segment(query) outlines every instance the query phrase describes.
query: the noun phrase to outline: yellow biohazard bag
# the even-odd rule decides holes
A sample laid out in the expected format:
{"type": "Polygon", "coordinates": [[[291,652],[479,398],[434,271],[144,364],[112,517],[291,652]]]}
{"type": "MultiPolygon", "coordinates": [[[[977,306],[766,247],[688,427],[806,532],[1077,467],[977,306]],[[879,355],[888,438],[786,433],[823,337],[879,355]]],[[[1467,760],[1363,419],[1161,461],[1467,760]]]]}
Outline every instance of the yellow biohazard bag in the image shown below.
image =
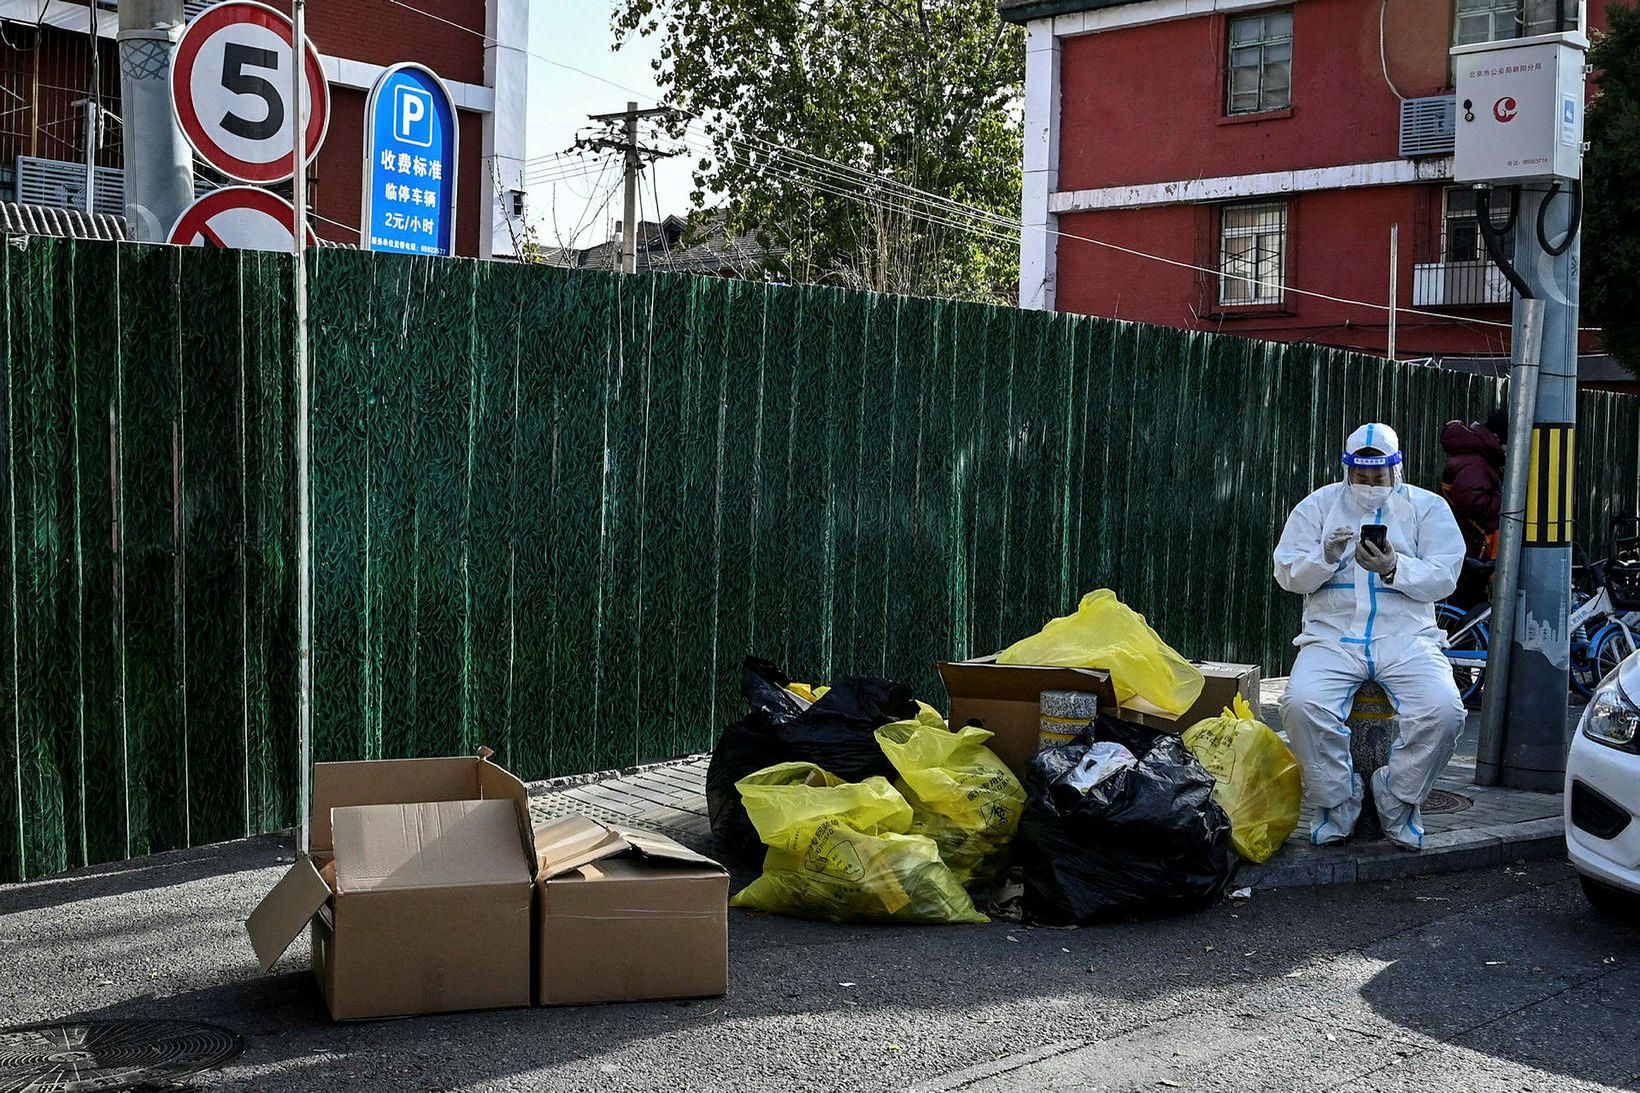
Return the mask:
{"type": "Polygon", "coordinates": [[[1054,619],[1037,634],[1015,644],[996,656],[998,664],[1099,668],[1109,671],[1119,703],[1126,704],[1136,696],[1168,714],[1179,714],[1189,709],[1199,697],[1204,685],[1203,674],[1166,644],[1140,615],[1119,601],[1110,589],[1099,589],[1084,596],[1075,614],[1054,619]]]}
{"type": "Polygon", "coordinates": [[[1025,790],[1006,765],[985,743],[993,733],[973,725],[954,732],[919,720],[889,724],[876,730],[876,740],[900,776],[895,785],[913,809],[911,833],[929,836],[939,848],[941,858],[965,887],[989,884],[1007,864],[1008,855],[1025,803],[1025,790]]]}
{"type": "Polygon", "coordinates": [[[1183,733],[1182,741],[1215,779],[1214,797],[1231,819],[1233,847],[1247,860],[1261,863],[1273,855],[1293,832],[1299,822],[1302,793],[1300,769],[1292,752],[1274,731],[1257,720],[1245,697],[1236,696],[1233,709],[1225,709],[1220,717],[1204,720],[1183,733]]]}
{"type": "Polygon", "coordinates": [[[731,906],[828,921],[887,921],[907,923],[983,923],[989,920],[976,911],[969,895],[941,859],[933,839],[909,833],[913,820],[912,806],[884,777],[871,777],[860,783],[844,783],[811,763],[776,764],[736,782],[748,814],[768,849],[763,874],[731,900],[731,906]]]}

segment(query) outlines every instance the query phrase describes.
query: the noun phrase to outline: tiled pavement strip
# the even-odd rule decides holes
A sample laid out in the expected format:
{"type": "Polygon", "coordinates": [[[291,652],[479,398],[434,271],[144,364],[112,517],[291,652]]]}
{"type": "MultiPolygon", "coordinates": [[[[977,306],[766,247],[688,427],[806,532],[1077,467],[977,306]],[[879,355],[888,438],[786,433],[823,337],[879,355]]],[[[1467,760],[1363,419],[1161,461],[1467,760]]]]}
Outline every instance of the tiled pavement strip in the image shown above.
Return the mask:
{"type": "MultiPolygon", "coordinates": [[[[1268,888],[1344,883],[1458,871],[1525,859],[1563,856],[1562,796],[1473,785],[1473,716],[1464,742],[1436,786],[1472,803],[1460,811],[1426,815],[1426,845],[1422,853],[1406,853],[1382,841],[1352,842],[1342,847],[1316,848],[1307,840],[1312,811],[1308,804],[1297,830],[1282,851],[1265,864],[1243,864],[1234,883],[1239,887],[1268,888]]],[[[656,829],[706,853],[722,856],[709,828],[704,790],[708,756],[700,755],[618,771],[532,784],[531,812],[537,823],[577,812],[602,821],[656,829]]],[[[1276,705],[1286,680],[1264,681],[1260,717],[1273,726],[1280,724],[1276,705]]]]}

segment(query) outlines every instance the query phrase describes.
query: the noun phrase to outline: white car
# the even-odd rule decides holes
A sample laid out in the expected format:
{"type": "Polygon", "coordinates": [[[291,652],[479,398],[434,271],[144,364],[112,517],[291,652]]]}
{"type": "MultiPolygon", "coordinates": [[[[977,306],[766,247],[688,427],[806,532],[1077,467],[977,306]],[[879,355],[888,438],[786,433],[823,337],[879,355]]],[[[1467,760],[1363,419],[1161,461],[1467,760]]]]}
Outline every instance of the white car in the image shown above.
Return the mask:
{"type": "Polygon", "coordinates": [[[1568,753],[1565,789],[1565,830],[1569,856],[1590,901],[1599,909],[1629,916],[1640,915],[1640,654],[1632,654],[1601,682],[1580,720],[1568,753]]]}

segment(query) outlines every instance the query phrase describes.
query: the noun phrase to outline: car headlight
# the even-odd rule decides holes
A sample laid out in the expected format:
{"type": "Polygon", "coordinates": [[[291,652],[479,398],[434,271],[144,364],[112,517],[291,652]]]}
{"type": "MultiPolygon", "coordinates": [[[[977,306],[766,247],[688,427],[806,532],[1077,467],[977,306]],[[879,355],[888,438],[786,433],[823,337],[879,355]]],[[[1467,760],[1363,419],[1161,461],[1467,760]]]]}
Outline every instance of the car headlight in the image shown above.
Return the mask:
{"type": "Polygon", "coordinates": [[[1640,711],[1613,680],[1598,690],[1592,699],[1583,722],[1583,732],[1591,740],[1623,750],[1640,753],[1640,711]]]}

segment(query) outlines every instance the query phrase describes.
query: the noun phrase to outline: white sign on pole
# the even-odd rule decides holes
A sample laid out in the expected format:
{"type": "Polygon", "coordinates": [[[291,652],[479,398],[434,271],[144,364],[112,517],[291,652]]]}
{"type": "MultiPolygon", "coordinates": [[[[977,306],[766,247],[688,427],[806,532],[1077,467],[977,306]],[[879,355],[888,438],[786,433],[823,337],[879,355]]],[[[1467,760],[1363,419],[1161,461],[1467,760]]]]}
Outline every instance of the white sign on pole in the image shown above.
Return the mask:
{"type": "MultiPolygon", "coordinates": [[[[168,242],[176,245],[258,250],[288,253],[293,251],[295,211],[291,204],[271,192],[254,187],[228,187],[207,193],[183,212],[169,234],[168,242]]],[[[318,245],[310,228],[307,233],[307,246],[318,245]]]]}
{"type": "MultiPolygon", "coordinates": [[[[260,184],[280,182],[293,176],[296,113],[292,108],[295,81],[292,44],[294,31],[290,20],[276,10],[250,0],[228,0],[208,8],[190,21],[179,41],[171,74],[172,100],[181,130],[199,155],[214,168],[238,180],[260,184]]],[[[329,120],[328,87],[313,43],[305,40],[303,109],[306,158],[310,163],[322,144],[329,120]]]]}

